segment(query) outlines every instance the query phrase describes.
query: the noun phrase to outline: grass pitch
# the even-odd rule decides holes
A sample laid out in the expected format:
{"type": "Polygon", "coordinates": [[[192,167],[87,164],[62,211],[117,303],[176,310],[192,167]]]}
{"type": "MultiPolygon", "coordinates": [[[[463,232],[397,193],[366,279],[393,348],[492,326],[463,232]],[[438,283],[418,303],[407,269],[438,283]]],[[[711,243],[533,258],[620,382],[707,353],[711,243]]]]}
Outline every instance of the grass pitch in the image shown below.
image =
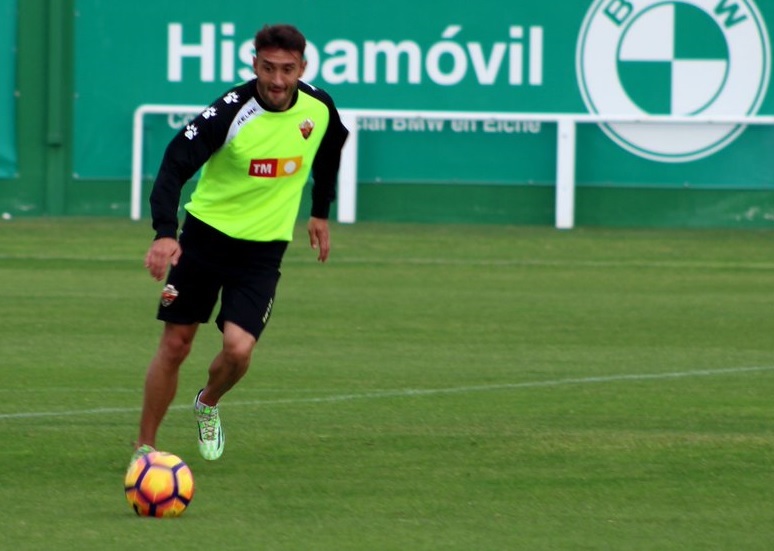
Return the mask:
{"type": "Polygon", "coordinates": [[[0,500],[3,510],[0,549],[166,549],[269,550],[460,550],[769,551],[774,540],[774,408],[774,265],[771,232],[627,230],[361,224],[333,227],[333,254],[326,265],[316,263],[301,226],[285,260],[274,316],[258,347],[250,373],[221,404],[228,445],[220,462],[199,459],[190,403],[220,342],[214,324],[204,326],[182,373],[178,396],[159,434],[159,447],[182,456],[193,470],[198,490],[188,511],[179,519],[138,519],[123,499],[122,480],[136,432],[144,373],[162,327],[153,319],[160,287],[141,265],[151,234],[148,225],[119,220],[22,219],[0,222],[0,500]]]}

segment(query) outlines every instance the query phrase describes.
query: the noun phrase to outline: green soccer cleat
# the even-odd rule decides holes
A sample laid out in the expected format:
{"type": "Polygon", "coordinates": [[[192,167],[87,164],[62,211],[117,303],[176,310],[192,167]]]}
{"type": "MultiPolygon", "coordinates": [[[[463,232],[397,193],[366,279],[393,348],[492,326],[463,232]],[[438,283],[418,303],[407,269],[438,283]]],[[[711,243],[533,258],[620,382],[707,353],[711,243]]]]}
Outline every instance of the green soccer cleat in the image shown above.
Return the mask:
{"type": "Polygon", "coordinates": [[[143,456],[156,451],[152,446],[145,444],[138,447],[133,453],[130,460],[129,467],[138,459],[143,456]]]}
{"type": "Polygon", "coordinates": [[[216,460],[222,455],[225,443],[225,438],[221,423],[217,406],[208,406],[199,404],[199,398],[203,390],[202,388],[197,395],[194,402],[194,412],[197,421],[199,437],[199,449],[200,453],[205,460],[216,460]]]}

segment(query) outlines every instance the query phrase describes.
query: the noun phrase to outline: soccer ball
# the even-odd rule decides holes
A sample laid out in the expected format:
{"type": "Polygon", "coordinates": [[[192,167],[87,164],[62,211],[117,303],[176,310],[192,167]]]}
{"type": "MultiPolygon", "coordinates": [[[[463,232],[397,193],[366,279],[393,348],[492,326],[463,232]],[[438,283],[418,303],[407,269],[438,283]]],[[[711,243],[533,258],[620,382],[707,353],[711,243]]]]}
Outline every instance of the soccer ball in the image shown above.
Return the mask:
{"type": "Polygon", "coordinates": [[[159,517],[176,517],[182,514],[190,503],[194,494],[194,480],[191,470],[181,458],[173,454],[159,451],[155,451],[140,457],[130,465],[125,477],[125,497],[138,516],[159,517]]]}

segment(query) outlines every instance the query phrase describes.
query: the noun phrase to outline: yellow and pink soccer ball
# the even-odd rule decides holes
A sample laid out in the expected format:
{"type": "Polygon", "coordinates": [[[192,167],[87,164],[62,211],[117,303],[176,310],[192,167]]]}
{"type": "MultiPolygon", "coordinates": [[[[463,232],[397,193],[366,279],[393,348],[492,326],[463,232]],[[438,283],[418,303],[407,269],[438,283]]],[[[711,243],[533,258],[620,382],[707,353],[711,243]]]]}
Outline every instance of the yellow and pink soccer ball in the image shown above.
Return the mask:
{"type": "Polygon", "coordinates": [[[152,517],[178,517],[186,510],[194,496],[194,481],[192,471],[181,458],[168,452],[155,451],[140,457],[131,464],[125,476],[125,496],[130,505],[139,516],[152,517]]]}

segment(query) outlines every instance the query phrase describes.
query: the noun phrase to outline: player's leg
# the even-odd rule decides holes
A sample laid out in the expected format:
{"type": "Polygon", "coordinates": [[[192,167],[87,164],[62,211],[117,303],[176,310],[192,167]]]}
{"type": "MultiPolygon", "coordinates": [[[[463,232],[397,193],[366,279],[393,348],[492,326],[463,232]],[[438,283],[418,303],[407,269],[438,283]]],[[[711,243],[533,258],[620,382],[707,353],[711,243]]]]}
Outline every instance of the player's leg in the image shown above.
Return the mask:
{"type": "Polygon", "coordinates": [[[186,220],[180,241],[183,252],[177,264],[171,268],[158,307],[157,318],[165,323],[158,348],[147,370],[138,446],[145,445],[155,446],[156,433],[177,391],[179,369],[189,353],[200,323],[207,322],[217,301],[221,281],[219,275],[211,270],[206,260],[217,252],[217,246],[199,232],[186,220]]]}
{"type": "Polygon", "coordinates": [[[158,348],[149,365],[146,375],[144,390],[144,397],[137,446],[148,445],[155,448],[156,435],[159,427],[167,411],[175,396],[178,384],[179,369],[191,350],[191,346],[199,324],[197,323],[185,325],[166,322],[164,327],[158,348]]]}
{"type": "Polygon", "coordinates": [[[194,402],[194,412],[197,422],[199,437],[199,451],[206,460],[217,460],[222,454],[225,446],[225,433],[221,424],[218,406],[219,399],[244,376],[249,366],[252,353],[256,340],[253,335],[232,322],[225,322],[223,328],[223,347],[210,365],[207,386],[198,393],[194,402]]]}
{"type": "Polygon", "coordinates": [[[233,322],[225,321],[223,329],[223,348],[214,359],[210,365],[207,384],[200,394],[198,398],[201,403],[212,406],[217,405],[223,395],[231,389],[246,373],[249,367],[254,347],[256,343],[256,337],[233,322]]]}
{"type": "Polygon", "coordinates": [[[211,364],[206,387],[201,390],[194,401],[194,409],[199,431],[199,449],[205,459],[213,460],[220,457],[224,449],[225,437],[220,420],[218,405],[220,399],[247,373],[255,345],[268,322],[273,305],[276,288],[280,276],[279,266],[286,244],[268,243],[254,246],[266,248],[253,258],[249,255],[236,255],[243,263],[230,266],[221,294],[221,309],[216,321],[223,334],[223,347],[211,364]]]}

